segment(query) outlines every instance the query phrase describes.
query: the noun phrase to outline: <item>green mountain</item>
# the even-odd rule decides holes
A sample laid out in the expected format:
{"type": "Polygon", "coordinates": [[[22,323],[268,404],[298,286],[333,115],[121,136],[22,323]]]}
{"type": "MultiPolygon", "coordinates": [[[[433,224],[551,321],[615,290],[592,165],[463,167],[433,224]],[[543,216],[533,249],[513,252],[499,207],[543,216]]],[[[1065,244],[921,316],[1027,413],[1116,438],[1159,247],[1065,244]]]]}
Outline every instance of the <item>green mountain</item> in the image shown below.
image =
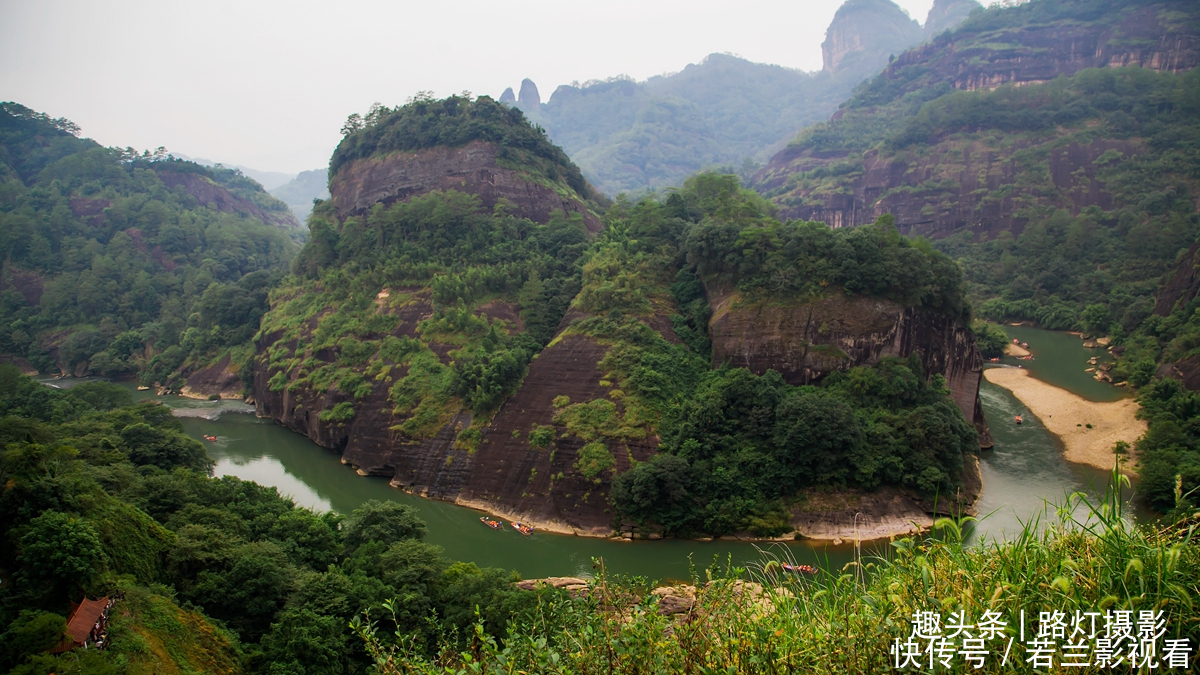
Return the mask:
{"type": "Polygon", "coordinates": [[[820,220],[838,228],[869,223],[883,213],[894,214],[900,231],[937,238],[939,247],[963,263],[972,300],[981,316],[998,320],[1031,320],[1048,328],[1104,331],[1114,322],[1129,332],[1151,313],[1153,291],[1178,254],[1200,235],[1190,195],[1200,175],[1195,164],[1197,74],[1189,70],[1200,62],[1200,11],[1192,2],[1109,2],[1037,0],[1017,7],[998,7],[974,14],[963,26],[897,58],[881,75],[862,86],[831,120],[804,131],[755,176],[755,185],[790,217],[820,220]]]}
{"type": "MultiPolygon", "coordinates": [[[[641,83],[623,77],[559,87],[543,105],[535,83],[525,79],[518,96],[507,90],[500,100],[520,108],[577,162],[588,179],[606,194],[639,193],[680,185],[686,177],[701,170],[717,169],[747,178],[800,129],[828,117],[860,81],[877,73],[895,55],[924,39],[923,28],[889,0],[849,0],[838,11],[823,42],[824,70],[814,73],[752,62],[728,54],[713,54],[675,74],[653,77],[641,83]]],[[[937,0],[926,23],[944,30],[960,21],[976,3],[972,0],[937,0]]]]}
{"type": "Polygon", "coordinates": [[[279,186],[269,190],[271,195],[287,204],[299,221],[304,222],[312,210],[314,200],[329,199],[328,184],[328,171],[324,169],[301,172],[289,181],[279,186]]]}
{"type": "Polygon", "coordinates": [[[29,372],[139,376],[147,383],[168,382],[180,367],[191,368],[227,357],[251,337],[266,306],[266,292],[295,252],[300,227],[288,208],[238,171],[175,160],[162,151],[153,154],[108,148],[78,137],[78,128],[65,119],[53,119],[14,103],[4,103],[0,115],[0,354],[29,372]]]}
{"type": "Polygon", "coordinates": [[[901,239],[887,221],[853,231],[773,219],[771,206],[727,176],[699,174],[666,200],[599,202],[577,169],[520,111],[489,99],[451,98],[374,111],[350,122],[332,161],[331,198],[313,209],[308,242],[273,298],[257,338],[252,394],[259,411],[334,451],[362,473],[381,474],[412,491],[576,532],[606,533],[615,527],[660,534],[793,531],[799,521],[791,509],[802,491],[815,486],[847,486],[930,510],[934,494],[963,494],[968,509],[979,486],[974,454],[986,432],[977,398],[981,361],[966,323],[958,270],[944,255],[901,239]],[[834,418],[845,433],[814,453],[805,429],[834,418]],[[735,491],[711,479],[718,466],[745,476],[735,491]],[[658,480],[666,472],[690,495],[685,498],[658,480]],[[759,420],[753,428],[741,427],[747,413],[759,420]]]}

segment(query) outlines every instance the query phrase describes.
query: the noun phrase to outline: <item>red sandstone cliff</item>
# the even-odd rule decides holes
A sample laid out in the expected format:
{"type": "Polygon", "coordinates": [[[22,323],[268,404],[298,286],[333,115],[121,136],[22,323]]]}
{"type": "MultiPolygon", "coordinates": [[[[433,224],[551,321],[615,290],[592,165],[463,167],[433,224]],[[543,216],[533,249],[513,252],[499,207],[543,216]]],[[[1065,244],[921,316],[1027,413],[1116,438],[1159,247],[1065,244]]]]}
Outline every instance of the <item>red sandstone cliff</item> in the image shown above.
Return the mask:
{"type": "MultiPolygon", "coordinates": [[[[871,223],[881,214],[892,213],[903,232],[939,237],[964,229],[989,234],[1004,230],[1020,231],[1025,222],[1017,214],[1030,201],[1076,212],[1090,205],[1111,208],[1111,198],[1097,176],[1096,159],[1110,151],[1126,157],[1143,151],[1139,141],[1100,138],[1089,143],[1045,144],[1034,152],[1046,154],[1054,195],[1047,195],[1046,185],[1021,185],[1021,151],[1034,151],[1028,139],[972,140],[933,137],[921,152],[862,150],[851,143],[799,143],[783,149],[754,178],[754,186],[779,205],[781,217],[823,221],[836,228],[871,223]],[[809,173],[819,170],[834,174],[836,179],[809,173]]],[[[850,115],[860,118],[855,134],[896,124],[905,113],[902,99],[907,93],[944,87],[960,90],[993,89],[1003,84],[1027,85],[1045,82],[1089,68],[1134,66],[1179,74],[1200,64],[1200,34],[1195,9],[1181,16],[1181,2],[1127,8],[1093,20],[1018,22],[1023,8],[1009,9],[1017,25],[1005,26],[999,13],[993,22],[973,23],[899,55],[860,95],[832,117],[831,125],[850,115]],[[878,118],[873,124],[860,119],[878,118]]]]}
{"type": "Polygon", "coordinates": [[[713,314],[710,324],[714,367],[726,363],[760,373],[774,369],[793,385],[812,383],[830,372],[878,362],[882,357],[918,355],[927,375],[942,374],[954,400],[968,421],[977,427],[982,448],[992,444],[978,395],[982,372],[982,359],[970,329],[958,320],[940,313],[904,307],[892,301],[837,293],[810,303],[750,302],[735,292],[709,291],[713,314]]]}
{"type": "Polygon", "coordinates": [[[362,214],[378,203],[387,204],[436,190],[456,190],[478,195],[486,208],[491,208],[503,197],[515,206],[514,214],[544,224],[554,210],[581,214],[590,232],[598,232],[602,226],[599,219],[576,195],[558,191],[547,181],[540,181],[527,173],[503,166],[497,161],[498,147],[494,144],[476,140],[460,147],[437,147],[411,152],[398,152],[347,162],[331,180],[330,191],[340,218],[362,214]]]}

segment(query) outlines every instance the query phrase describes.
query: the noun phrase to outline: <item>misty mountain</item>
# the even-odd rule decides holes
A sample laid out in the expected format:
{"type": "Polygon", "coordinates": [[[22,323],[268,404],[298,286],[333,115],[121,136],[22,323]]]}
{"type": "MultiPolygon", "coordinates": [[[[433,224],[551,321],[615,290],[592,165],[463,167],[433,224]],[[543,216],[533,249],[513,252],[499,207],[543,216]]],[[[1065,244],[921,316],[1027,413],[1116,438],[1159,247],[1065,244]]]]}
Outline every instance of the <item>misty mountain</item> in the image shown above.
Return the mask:
{"type": "Polygon", "coordinates": [[[325,168],[301,172],[292,179],[284,184],[269,190],[270,194],[288,205],[298,220],[303,223],[312,209],[314,199],[327,199],[330,195],[328,189],[328,172],[325,168]]]}
{"type": "MultiPolygon", "coordinates": [[[[611,195],[623,192],[638,193],[680,185],[685,177],[702,169],[719,169],[748,177],[802,128],[828,118],[859,82],[878,73],[892,56],[924,40],[924,28],[890,0],[848,0],[837,12],[823,43],[824,69],[816,73],[752,62],[730,54],[713,54],[675,74],[653,77],[641,83],[622,77],[558,87],[544,104],[535,83],[526,78],[516,93],[510,86],[499,101],[519,108],[571,156],[594,186],[611,195]]],[[[979,4],[973,0],[936,0],[926,22],[941,31],[965,18],[979,4]]]]}

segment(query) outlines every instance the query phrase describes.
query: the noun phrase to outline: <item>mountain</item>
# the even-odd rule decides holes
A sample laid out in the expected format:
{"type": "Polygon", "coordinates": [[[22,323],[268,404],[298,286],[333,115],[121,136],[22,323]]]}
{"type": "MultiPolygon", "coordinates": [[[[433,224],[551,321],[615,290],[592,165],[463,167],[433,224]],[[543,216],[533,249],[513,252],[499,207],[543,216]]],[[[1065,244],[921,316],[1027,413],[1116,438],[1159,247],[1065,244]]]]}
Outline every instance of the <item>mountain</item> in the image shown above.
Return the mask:
{"type": "Polygon", "coordinates": [[[1190,192],[1200,174],[1188,156],[1196,132],[1194,100],[1200,54],[1200,10],[1190,2],[1056,2],[1037,0],[1023,5],[974,13],[963,26],[897,58],[883,73],[865,85],[829,121],[804,131],[755,176],[755,185],[789,217],[823,221],[835,227],[865,225],[884,213],[893,214],[901,231],[938,239],[940,247],[965,264],[970,293],[980,315],[998,320],[1031,320],[1047,328],[1101,331],[1114,321],[1129,332],[1154,309],[1150,296],[1180,250],[1189,247],[1198,233],[1190,192]]]}
{"type": "Polygon", "coordinates": [[[384,475],[397,487],[563,531],[603,535],[619,529],[642,536],[742,531],[846,533],[845,513],[806,514],[790,500],[809,488],[850,485],[871,525],[907,531],[912,520],[950,503],[969,511],[979,490],[974,454],[987,434],[977,400],[981,360],[965,318],[959,270],[945,255],[907,243],[885,219],[877,227],[841,232],[773,220],[770,205],[728,176],[701,173],[664,200],[602,202],[565,155],[517,109],[489,99],[450,98],[376,110],[348,131],[331,160],[331,197],[313,208],[309,239],[261,325],[253,367],[253,397],[259,412],[337,452],[360,473],[384,475]],[[828,418],[842,431],[813,453],[807,430],[828,418]],[[746,477],[733,492],[713,475],[716,466],[734,467],[746,477]],[[651,488],[665,471],[690,495],[684,502],[672,487],[651,488]],[[958,496],[936,508],[930,498],[937,493],[958,496]],[[862,470],[847,474],[851,456],[861,458],[862,470]],[[878,419],[868,432],[856,414],[878,419]]]}
{"type": "Polygon", "coordinates": [[[926,40],[931,40],[945,31],[953,29],[966,20],[972,12],[978,9],[982,11],[982,5],[976,0],[935,0],[926,18],[923,29],[926,40]]]}
{"type": "Polygon", "coordinates": [[[270,190],[271,195],[287,204],[299,221],[304,222],[312,209],[314,200],[329,199],[328,182],[328,170],[322,169],[309,171],[301,172],[288,182],[270,190]]]}
{"type": "MultiPolygon", "coordinates": [[[[774,65],[756,64],[728,54],[713,54],[675,74],[653,77],[641,83],[620,77],[557,88],[546,103],[541,103],[535,83],[525,79],[517,96],[508,88],[499,100],[520,108],[575,160],[589,180],[606,194],[639,194],[681,184],[686,177],[705,168],[739,174],[745,180],[800,129],[830,116],[860,81],[878,72],[892,56],[923,40],[922,28],[890,0],[849,0],[838,11],[823,42],[824,69],[814,74],[774,65]]],[[[934,25],[950,27],[977,5],[973,0],[937,0],[929,16],[934,25]]]]}
{"type": "Polygon", "coordinates": [[[170,153],[176,158],[197,163],[203,166],[210,167],[220,166],[238,170],[244,175],[258,182],[264,190],[271,191],[287,183],[295,178],[296,174],[270,171],[263,171],[240,165],[225,164],[202,158],[195,158],[179,153],[170,153]]]}
{"type": "Polygon", "coordinates": [[[833,73],[852,73],[860,79],[874,75],[888,63],[889,58],[920,42],[924,36],[921,26],[890,0],[847,0],[838,10],[826,33],[826,38],[822,45],[823,70],[833,73]]]}
{"type": "Polygon", "coordinates": [[[1189,492],[1200,486],[1200,437],[1184,427],[1200,385],[1195,264],[1200,223],[1195,196],[1200,174],[1200,8],[1195,3],[1163,1],[1035,0],[1021,5],[976,11],[959,27],[899,56],[877,77],[860,87],[830,120],[806,130],[755,176],[755,186],[788,217],[823,221],[836,228],[866,227],[882,214],[893,214],[901,231],[934,239],[934,246],[959,262],[976,315],[994,321],[1025,321],[1046,328],[1110,337],[1116,362],[1099,368],[1096,378],[1138,388],[1150,432],[1136,444],[1142,495],[1160,512],[1186,507],[1189,492]]]}
{"type": "Polygon", "coordinates": [[[589,179],[605,194],[638,193],[680,184],[689,175],[709,166],[739,168],[765,157],[764,148],[783,142],[802,126],[827,116],[851,89],[854,83],[825,73],[806,73],[777,66],[755,64],[730,55],[714,54],[674,75],[655,77],[640,83],[620,78],[577,86],[559,86],[547,102],[532,110],[518,102],[579,165],[589,179]]]}
{"type": "Polygon", "coordinates": [[[180,384],[178,370],[223,363],[224,381],[237,383],[238,353],[256,329],[265,306],[267,289],[294,254],[300,226],[285,205],[237,170],[199,165],[160,154],[139,154],[101,146],[78,136],[78,128],[67,120],[54,119],[14,103],[0,104],[0,336],[0,355],[31,373],[140,377],[146,383],[180,384]]]}

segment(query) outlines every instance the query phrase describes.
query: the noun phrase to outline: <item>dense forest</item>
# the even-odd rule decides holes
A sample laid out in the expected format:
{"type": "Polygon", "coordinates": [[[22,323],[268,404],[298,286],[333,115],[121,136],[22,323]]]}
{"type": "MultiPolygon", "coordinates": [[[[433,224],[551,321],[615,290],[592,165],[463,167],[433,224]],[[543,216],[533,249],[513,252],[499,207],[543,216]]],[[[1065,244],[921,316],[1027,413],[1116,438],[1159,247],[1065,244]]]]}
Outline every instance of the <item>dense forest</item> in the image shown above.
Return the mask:
{"type": "Polygon", "coordinates": [[[916,360],[888,361],[827,379],[820,387],[788,387],[774,372],[759,376],[742,369],[711,369],[705,282],[732,284],[747,294],[778,298],[860,294],[965,317],[960,270],[940,252],[899,236],[888,218],[871,227],[835,231],[819,223],[778,222],[770,205],[729,175],[700,174],[664,199],[618,200],[605,214],[605,229],[591,241],[578,217],[552,219],[544,225],[482,208],[474,195],[436,192],[340,221],[329,205],[319,205],[310,221],[311,234],[261,326],[267,347],[260,358],[272,391],[290,391],[298,402],[317,400],[323,423],[350,422],[380,387],[397,420],[390,428],[411,443],[433,438],[463,410],[473,413],[471,425],[458,431],[456,445],[473,454],[487,436],[491,416],[522,384],[531,360],[547,345],[573,335],[589,336],[607,347],[599,366],[613,383],[612,395],[592,400],[556,400],[554,424],[529,431],[534,449],[575,437],[583,446],[573,471],[600,486],[614,480],[614,453],[628,441],[659,433],[664,453],[615,478],[610,498],[617,518],[674,534],[787,531],[787,506],[805,486],[902,486],[929,498],[957,489],[965,455],[976,449],[975,432],[950,401],[939,376],[927,377],[916,360]],[[816,449],[811,430],[835,422],[841,433],[816,449]],[[655,315],[667,317],[683,344],[671,342],[653,327],[655,315]],[[430,317],[407,325],[405,309],[430,306],[430,317]],[[501,302],[515,308],[517,318],[494,316],[501,302]]]}
{"type": "Polygon", "coordinates": [[[436,146],[458,147],[477,140],[494,143],[500,147],[499,159],[510,166],[566,184],[584,199],[591,199],[597,196],[584,179],[581,172],[562,149],[550,142],[542,130],[529,124],[520,110],[503,105],[484,95],[473,100],[466,96],[452,96],[439,100],[420,96],[406,105],[389,108],[376,103],[365,116],[352,114],[342,129],[344,137],[331,158],[328,175],[336,176],[339,168],[349,161],[394,152],[409,152],[436,146]]]}
{"type": "Polygon", "coordinates": [[[174,384],[172,378],[185,363],[204,364],[234,350],[241,359],[266,307],[267,289],[279,278],[297,249],[299,227],[285,205],[238,171],[177,160],[165,154],[106,148],[78,136],[79,130],[67,120],[53,119],[13,103],[4,103],[0,117],[0,353],[19,358],[41,373],[91,373],[108,377],[139,377],[146,383],[174,384]]]}
{"type": "Polygon", "coordinates": [[[827,117],[863,75],[802,72],[775,65],[755,64],[732,55],[711,54],[697,64],[691,64],[679,73],[653,77],[644,82],[618,78],[559,87],[544,105],[539,102],[520,104],[533,121],[545,127],[551,138],[565,149],[600,190],[611,196],[626,191],[634,195],[680,185],[687,176],[700,170],[721,167],[747,176],[801,127],[827,117]]]}
{"type": "Polygon", "coordinates": [[[1019,234],[1005,231],[988,240],[977,241],[973,232],[963,232],[938,241],[937,246],[962,263],[978,315],[995,320],[1028,320],[1050,329],[1078,329],[1093,333],[1131,333],[1151,314],[1155,289],[1182,249],[1188,248],[1200,233],[1200,217],[1195,212],[1187,186],[1200,179],[1200,71],[1177,76],[1134,69],[1092,69],[1041,86],[955,94],[928,103],[887,142],[904,149],[928,141],[935,133],[963,138],[1001,136],[1008,142],[1033,145],[1021,170],[1022,180],[1032,184],[1049,173],[1041,144],[1063,144],[1127,140],[1145,149],[1129,156],[1113,148],[1096,158],[1097,179],[1111,196],[1113,209],[1089,206],[1075,214],[1031,196],[1019,214],[1030,222],[1019,234]]]}
{"type": "Polygon", "coordinates": [[[363,672],[370,660],[349,625],[353,618],[369,610],[421,646],[470,637],[476,620],[484,619],[493,635],[528,613],[554,590],[533,593],[515,590],[511,573],[445,560],[437,547],[424,543],[425,526],[409,507],[390,502],[368,502],[352,514],[318,513],[299,507],[273,489],[231,477],[211,478],[211,463],[200,443],[186,436],[168,407],[152,403],[132,405],[128,389],[98,381],[59,391],[21,375],[13,366],[0,366],[0,478],[0,522],[3,580],[0,590],[0,670],[24,675],[64,673],[244,672],[314,674],[363,672]],[[79,650],[58,658],[42,653],[60,640],[70,604],[81,596],[120,595],[110,626],[112,646],[106,650],[79,650]],[[389,600],[398,612],[386,615],[382,605],[389,600]]]}

